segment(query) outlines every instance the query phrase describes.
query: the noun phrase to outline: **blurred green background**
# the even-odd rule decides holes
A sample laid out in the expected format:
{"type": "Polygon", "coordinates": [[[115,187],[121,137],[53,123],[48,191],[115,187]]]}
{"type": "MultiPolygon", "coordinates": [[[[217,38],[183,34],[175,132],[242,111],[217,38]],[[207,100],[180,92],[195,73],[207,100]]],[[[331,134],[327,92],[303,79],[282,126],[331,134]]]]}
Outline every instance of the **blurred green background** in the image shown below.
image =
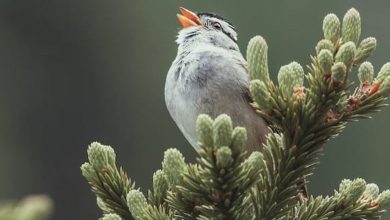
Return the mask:
{"type": "MultiPolygon", "coordinates": [[[[47,193],[55,200],[56,208],[54,219],[96,219],[100,214],[95,204],[95,199],[78,168],[86,159],[86,150],[89,143],[96,140],[115,147],[119,162],[144,191],[151,185],[152,173],[160,167],[163,151],[169,147],[178,147],[186,156],[188,161],[194,161],[195,152],[185,140],[171,119],[164,104],[163,91],[166,73],[176,54],[175,36],[179,28],[175,15],[180,5],[196,11],[213,11],[225,16],[236,25],[239,35],[239,44],[244,54],[249,38],[258,33],[265,37],[269,45],[270,67],[274,77],[280,66],[294,60],[306,65],[317,41],[322,37],[322,18],[331,11],[342,17],[348,8],[355,7],[360,11],[362,19],[362,37],[375,36],[379,40],[378,48],[372,60],[377,70],[390,58],[389,1],[315,1],[311,0],[299,1],[250,1],[220,0],[216,1],[140,0],[84,0],[72,1],[50,0],[0,0],[0,199],[16,199],[31,193],[47,193]]],[[[390,148],[389,144],[390,108],[386,108],[373,119],[351,124],[341,136],[328,144],[317,172],[311,179],[310,191],[314,194],[331,194],[343,178],[363,177],[370,182],[376,182],[382,188],[390,188],[389,166],[390,148]]]]}

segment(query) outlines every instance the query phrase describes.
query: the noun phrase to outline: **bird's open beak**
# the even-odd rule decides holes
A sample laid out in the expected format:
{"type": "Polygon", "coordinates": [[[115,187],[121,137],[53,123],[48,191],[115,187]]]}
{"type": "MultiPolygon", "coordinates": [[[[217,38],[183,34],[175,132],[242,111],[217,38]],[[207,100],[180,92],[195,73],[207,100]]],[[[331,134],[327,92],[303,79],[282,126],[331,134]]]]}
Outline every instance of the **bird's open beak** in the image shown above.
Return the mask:
{"type": "Polygon", "coordinates": [[[179,22],[183,28],[194,26],[201,26],[202,24],[199,17],[193,12],[189,10],[182,7],[180,7],[180,12],[183,14],[177,14],[177,17],[179,22]]]}

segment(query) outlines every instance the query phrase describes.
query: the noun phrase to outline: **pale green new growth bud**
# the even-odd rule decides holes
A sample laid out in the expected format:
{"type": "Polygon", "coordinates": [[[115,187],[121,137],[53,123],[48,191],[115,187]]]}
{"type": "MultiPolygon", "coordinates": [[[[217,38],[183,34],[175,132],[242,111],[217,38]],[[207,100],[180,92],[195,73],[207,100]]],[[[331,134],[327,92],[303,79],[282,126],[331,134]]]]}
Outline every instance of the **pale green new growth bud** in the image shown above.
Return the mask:
{"type": "Polygon", "coordinates": [[[361,21],[359,12],[356,9],[352,8],[348,10],[343,19],[342,30],[342,38],[343,42],[353,41],[356,45],[357,44],[360,37],[361,31],[361,21]]]}
{"type": "Polygon", "coordinates": [[[119,215],[115,214],[105,214],[101,220],[122,220],[122,219],[119,215]]]}
{"type": "Polygon", "coordinates": [[[90,163],[95,169],[99,171],[104,168],[109,167],[107,166],[115,167],[116,156],[114,151],[112,147],[104,145],[101,144],[97,142],[94,142],[89,146],[88,151],[88,158],[90,163]]]}
{"type": "Polygon", "coordinates": [[[373,82],[374,72],[374,68],[372,64],[370,62],[366,61],[361,64],[358,71],[358,77],[360,82],[363,83],[367,82],[371,83],[373,82]]]}
{"type": "Polygon", "coordinates": [[[373,183],[369,183],[371,184],[367,184],[366,187],[365,191],[364,191],[363,195],[371,199],[376,199],[378,197],[379,193],[379,189],[377,185],[373,183]]]}
{"type": "Polygon", "coordinates": [[[210,116],[203,114],[202,114],[198,116],[196,124],[196,130],[199,142],[202,148],[203,147],[212,147],[213,145],[212,127],[213,121],[210,116]]]}
{"type": "Polygon", "coordinates": [[[352,182],[350,179],[343,179],[339,186],[339,192],[341,193],[346,192],[346,191],[350,186],[352,182]]]}
{"type": "Polygon", "coordinates": [[[331,69],[332,73],[332,77],[334,81],[341,82],[345,80],[346,74],[347,69],[344,63],[340,62],[338,62],[334,64],[331,69]]]}
{"type": "Polygon", "coordinates": [[[252,97],[259,107],[266,111],[270,109],[271,107],[269,102],[270,94],[268,91],[267,87],[264,82],[263,82],[259,80],[253,80],[250,82],[250,86],[249,89],[252,97]]]}
{"type": "Polygon", "coordinates": [[[389,62],[385,64],[384,64],[380,70],[378,74],[376,79],[380,81],[381,81],[385,80],[389,75],[390,77],[390,62],[389,62]]]}
{"type": "Polygon", "coordinates": [[[218,167],[222,168],[226,168],[230,166],[233,161],[231,148],[224,146],[218,149],[216,153],[216,162],[218,167]]]}
{"type": "Polygon", "coordinates": [[[379,92],[383,95],[385,96],[389,96],[390,94],[390,76],[389,76],[381,82],[380,88],[379,92]]]}
{"type": "Polygon", "coordinates": [[[250,156],[244,161],[244,166],[247,167],[252,170],[261,170],[263,166],[263,156],[260,152],[256,151],[254,152],[252,152],[250,156]]]}
{"type": "Polygon", "coordinates": [[[165,173],[168,184],[172,187],[176,186],[177,184],[181,179],[183,174],[186,170],[186,166],[183,155],[176,149],[173,148],[167,149],[164,154],[164,158],[162,164],[163,172],[165,173]]]}
{"type": "Polygon", "coordinates": [[[362,40],[358,48],[357,49],[354,61],[355,64],[359,64],[365,61],[368,57],[372,55],[372,54],[376,48],[377,44],[376,38],[372,37],[365,38],[367,39],[362,40]]]}
{"type": "Polygon", "coordinates": [[[249,69],[250,79],[259,79],[266,82],[269,81],[268,59],[267,56],[268,51],[268,47],[266,41],[260,36],[255,36],[249,41],[247,51],[247,60],[249,69]]]}
{"type": "Polygon", "coordinates": [[[104,210],[108,210],[108,208],[104,201],[99,197],[96,198],[97,205],[100,209],[104,211],[104,210]]]}
{"type": "Polygon", "coordinates": [[[334,14],[329,14],[324,18],[323,23],[323,30],[325,39],[335,42],[339,39],[340,35],[340,22],[338,17],[334,14]]]}
{"type": "Polygon", "coordinates": [[[334,48],[333,43],[329,40],[324,39],[320,40],[317,44],[315,50],[316,48],[316,53],[319,54],[321,50],[328,50],[332,52],[332,53],[334,52],[334,48]]]}
{"type": "Polygon", "coordinates": [[[213,126],[213,130],[214,148],[218,148],[224,146],[230,146],[232,139],[232,134],[233,128],[231,119],[228,115],[224,114],[220,114],[214,121],[213,126]]]}
{"type": "Polygon", "coordinates": [[[245,149],[247,142],[247,133],[245,128],[243,127],[235,127],[232,133],[232,142],[231,146],[232,154],[235,155],[239,154],[241,152],[245,149]]]}
{"type": "Polygon", "coordinates": [[[352,64],[355,54],[356,48],[354,43],[352,42],[347,42],[340,47],[335,57],[335,62],[342,62],[348,67],[350,67],[352,64]]]}
{"type": "Polygon", "coordinates": [[[304,72],[302,66],[296,62],[291,62],[290,64],[282,66],[279,71],[278,76],[278,80],[279,86],[282,92],[285,97],[289,97],[293,95],[294,88],[299,87],[303,85],[304,77],[304,72]]]}
{"type": "Polygon", "coordinates": [[[83,163],[81,167],[82,175],[89,181],[90,181],[96,176],[96,172],[92,165],[90,163],[86,162],[84,164],[83,163]]]}
{"type": "Polygon", "coordinates": [[[153,175],[153,190],[155,195],[157,195],[160,199],[163,198],[165,194],[168,189],[168,183],[166,179],[166,176],[163,171],[163,170],[158,169],[153,175]]]}
{"type": "Polygon", "coordinates": [[[304,78],[304,71],[302,67],[299,63],[296,62],[292,62],[288,65],[291,67],[293,74],[294,82],[296,86],[303,86],[304,78]]]}
{"type": "Polygon", "coordinates": [[[322,72],[325,74],[329,73],[333,64],[333,55],[330,50],[324,49],[323,50],[322,49],[318,55],[318,59],[322,72]]]}
{"type": "Polygon", "coordinates": [[[133,189],[132,191],[131,189],[127,195],[127,204],[132,215],[135,219],[139,219],[140,218],[144,215],[144,211],[148,204],[146,199],[142,192],[133,189]]]}
{"type": "Polygon", "coordinates": [[[358,178],[354,180],[353,180],[349,186],[347,190],[347,195],[351,202],[352,201],[357,201],[361,196],[365,190],[366,188],[366,182],[364,179],[358,178]]]}
{"type": "Polygon", "coordinates": [[[379,194],[378,199],[377,199],[379,203],[382,206],[380,207],[384,207],[390,205],[390,190],[387,190],[383,191],[383,192],[379,194]]]}

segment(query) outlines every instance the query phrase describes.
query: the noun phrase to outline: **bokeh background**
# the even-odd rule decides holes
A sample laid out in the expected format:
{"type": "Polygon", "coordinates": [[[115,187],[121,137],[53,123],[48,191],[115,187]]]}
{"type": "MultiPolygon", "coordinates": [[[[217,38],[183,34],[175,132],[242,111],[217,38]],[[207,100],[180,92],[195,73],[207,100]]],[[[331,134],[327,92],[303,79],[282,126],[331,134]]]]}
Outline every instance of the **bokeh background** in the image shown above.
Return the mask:
{"type": "MultiPolygon", "coordinates": [[[[144,191],[151,185],[152,173],[161,166],[163,151],[169,147],[177,147],[184,153],[188,161],[194,161],[195,152],[185,140],[171,119],[164,104],[163,91],[166,73],[176,54],[175,36],[179,26],[175,17],[180,5],[196,11],[215,11],[230,19],[238,28],[240,49],[245,53],[247,41],[257,33],[265,37],[269,45],[270,70],[275,75],[281,65],[294,60],[306,65],[317,41],[322,37],[322,18],[331,11],[342,17],[348,8],[355,7],[360,11],[362,19],[362,37],[375,36],[379,40],[378,48],[372,60],[377,70],[390,58],[389,1],[310,1],[260,1],[256,0],[248,1],[222,0],[215,1],[141,0],[83,0],[73,1],[51,0],[0,0],[0,199],[18,199],[30,193],[46,193],[54,199],[56,206],[54,219],[97,219],[101,214],[95,204],[95,198],[81,174],[79,168],[86,159],[86,150],[89,143],[96,140],[115,147],[119,162],[144,191]]],[[[390,148],[389,144],[390,108],[386,108],[373,119],[351,124],[341,136],[328,144],[317,172],[311,179],[310,191],[314,194],[331,194],[343,178],[364,177],[367,181],[378,183],[381,188],[390,188],[389,166],[390,148]]]]}

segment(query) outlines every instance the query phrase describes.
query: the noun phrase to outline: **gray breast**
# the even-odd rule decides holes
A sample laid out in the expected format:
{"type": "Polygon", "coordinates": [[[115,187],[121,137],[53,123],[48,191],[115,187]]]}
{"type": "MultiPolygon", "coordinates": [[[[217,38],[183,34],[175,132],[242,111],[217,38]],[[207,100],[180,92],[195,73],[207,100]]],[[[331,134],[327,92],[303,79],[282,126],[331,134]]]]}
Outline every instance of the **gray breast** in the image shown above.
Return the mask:
{"type": "Polygon", "coordinates": [[[232,117],[233,122],[235,126],[243,126],[248,129],[249,143],[253,145],[260,145],[260,138],[255,134],[261,130],[265,130],[264,122],[256,114],[249,104],[247,99],[248,85],[248,76],[245,66],[245,62],[240,53],[229,53],[225,50],[209,50],[200,50],[189,54],[179,62],[176,60],[172,65],[167,77],[165,91],[165,98],[168,110],[178,126],[191,145],[196,148],[197,142],[195,127],[196,119],[199,114],[207,114],[214,118],[220,114],[225,113],[232,117]]]}

